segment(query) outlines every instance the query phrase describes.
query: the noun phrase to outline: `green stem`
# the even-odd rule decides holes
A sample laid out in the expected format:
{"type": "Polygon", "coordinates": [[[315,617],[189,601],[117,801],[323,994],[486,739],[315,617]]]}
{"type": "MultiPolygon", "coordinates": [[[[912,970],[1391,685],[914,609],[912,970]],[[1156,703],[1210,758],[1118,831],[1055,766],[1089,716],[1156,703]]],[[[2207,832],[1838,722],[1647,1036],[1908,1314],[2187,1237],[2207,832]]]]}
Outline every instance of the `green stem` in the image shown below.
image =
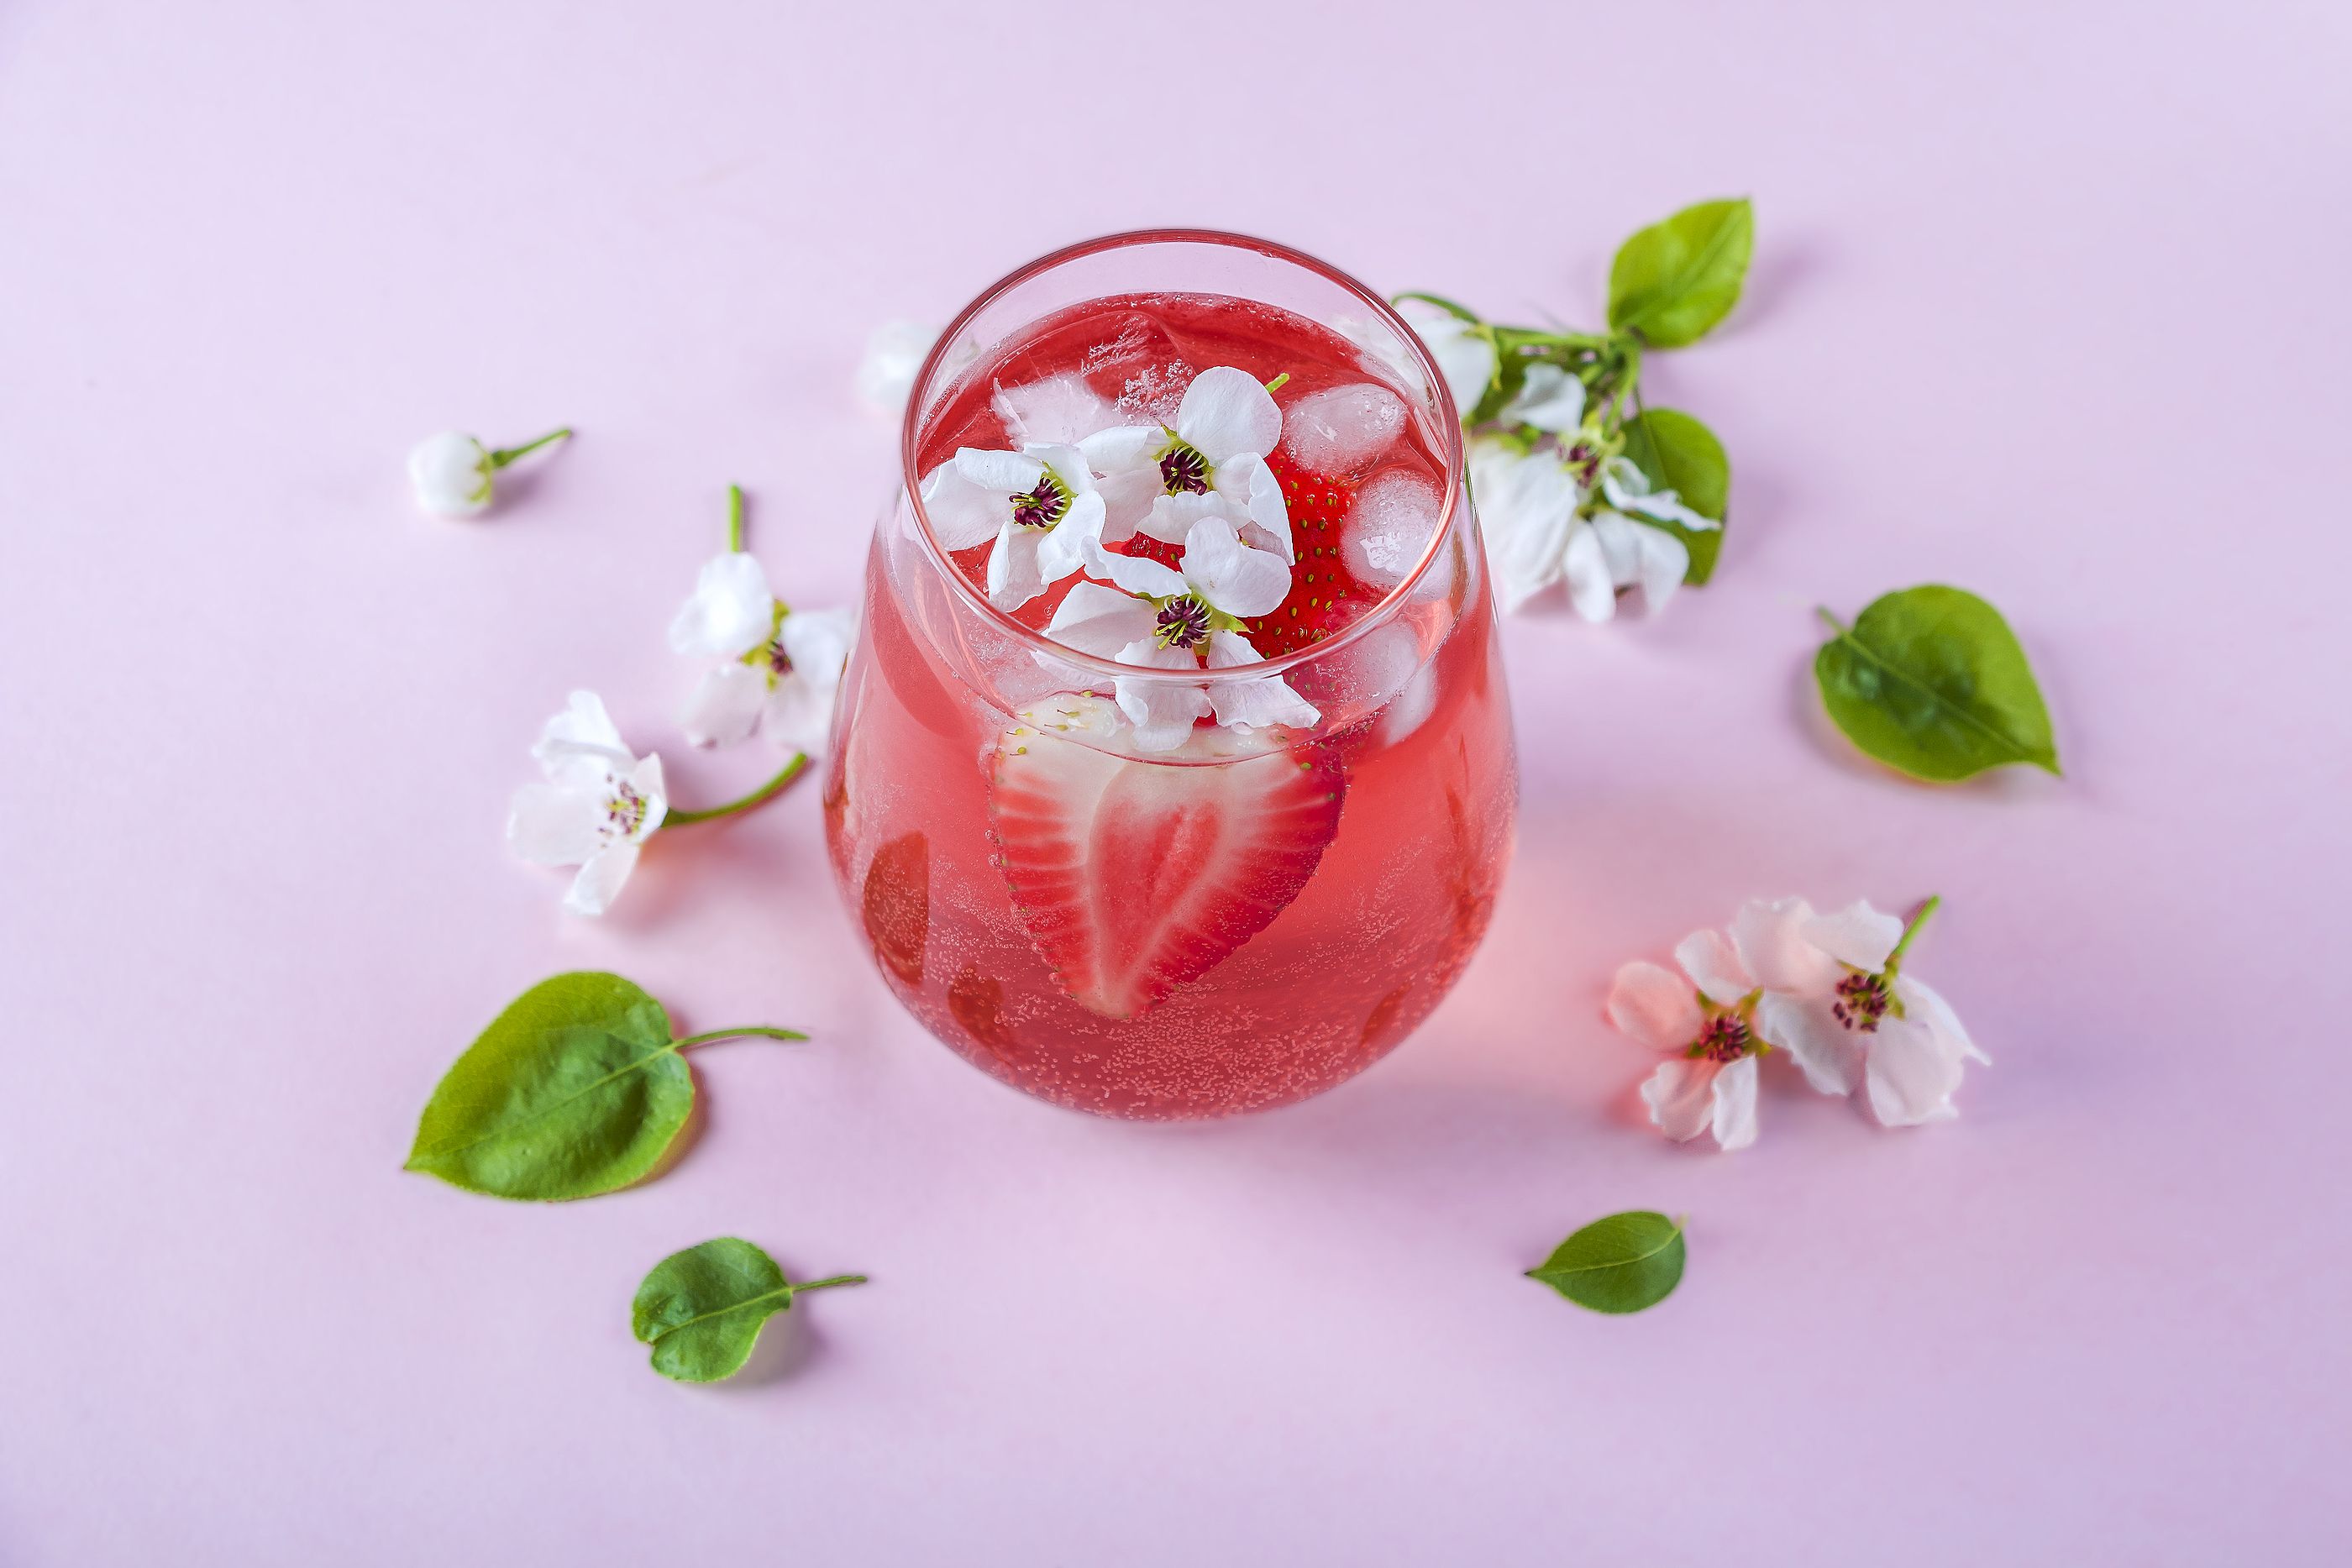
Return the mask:
{"type": "Polygon", "coordinates": [[[1839,621],[1834,616],[1826,607],[1816,606],[1816,615],[1842,638],[1849,634],[1851,629],[1839,621]]]}
{"type": "Polygon", "coordinates": [[[492,469],[503,468],[523,455],[559,440],[569,438],[572,434],[572,428],[567,426],[559,428],[520,446],[493,450],[488,455],[492,469]]]}
{"type": "Polygon", "coordinates": [[[722,805],[698,810],[670,810],[662,823],[662,830],[711,821],[750,810],[781,793],[805,769],[810,759],[805,753],[797,753],[776,775],[745,796],[722,805]]]}
{"type": "Polygon", "coordinates": [[[792,1284],[789,1289],[795,1294],[804,1291],[839,1286],[868,1282],[868,1277],[856,1274],[847,1274],[810,1282],[792,1284]]]}
{"type": "Polygon", "coordinates": [[[1265,383],[1265,389],[1270,394],[1277,391],[1292,378],[1290,372],[1285,371],[1265,383]]]}
{"type": "Polygon", "coordinates": [[[1486,325],[1476,313],[1451,299],[1423,291],[1406,291],[1391,297],[1391,304],[1410,299],[1433,304],[1464,320],[1477,325],[1486,325]]]}
{"type": "Polygon", "coordinates": [[[1883,973],[1891,977],[1898,971],[1901,960],[1916,936],[1940,904],[1940,894],[1930,896],[1910,920],[1889,956],[1883,973]]]}
{"type": "Polygon", "coordinates": [[[744,1026],[703,1032],[671,1042],[671,1049],[680,1051],[698,1045],[721,1040],[751,1037],[757,1037],[793,1041],[801,1041],[810,1039],[805,1033],[772,1026],[744,1026]]]}
{"type": "Polygon", "coordinates": [[[740,552],[743,547],[744,505],[743,493],[740,486],[730,484],[728,489],[728,549],[730,552],[740,552]]]}

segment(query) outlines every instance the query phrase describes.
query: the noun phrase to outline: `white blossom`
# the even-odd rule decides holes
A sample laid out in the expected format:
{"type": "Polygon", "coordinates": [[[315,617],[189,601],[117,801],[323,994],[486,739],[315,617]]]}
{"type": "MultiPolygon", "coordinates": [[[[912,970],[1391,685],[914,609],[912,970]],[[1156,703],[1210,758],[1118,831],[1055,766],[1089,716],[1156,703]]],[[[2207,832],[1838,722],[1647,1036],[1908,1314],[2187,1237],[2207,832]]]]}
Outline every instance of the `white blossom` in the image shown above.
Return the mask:
{"type": "Polygon", "coordinates": [[[549,720],[533,751],[545,780],[523,786],[513,796],[507,831],[509,846],[528,862],[579,868],[564,898],[564,908],[583,915],[602,915],[616,896],[635,865],[641,844],[660,827],[667,810],[660,758],[654,754],[637,759],[625,745],[596,693],[573,691],[567,708],[549,720]]]}

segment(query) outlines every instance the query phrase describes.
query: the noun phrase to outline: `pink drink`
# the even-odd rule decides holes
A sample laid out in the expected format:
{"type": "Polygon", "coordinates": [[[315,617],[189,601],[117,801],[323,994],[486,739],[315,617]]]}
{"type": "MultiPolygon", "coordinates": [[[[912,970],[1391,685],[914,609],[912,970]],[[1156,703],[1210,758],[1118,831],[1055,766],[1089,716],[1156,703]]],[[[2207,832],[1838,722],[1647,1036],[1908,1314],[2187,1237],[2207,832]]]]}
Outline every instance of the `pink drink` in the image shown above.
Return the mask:
{"type": "MultiPolygon", "coordinates": [[[[1254,241],[1188,235],[1108,241],[1045,260],[990,292],[943,340],[908,416],[909,486],[877,533],[859,643],[847,671],[824,794],[831,860],[888,984],[929,1030],[975,1063],[1017,1088],[1078,1110],[1138,1118],[1202,1117],[1286,1103],[1329,1087],[1367,1067],[1407,1035],[1450,988],[1484,932],[1511,841],[1515,799],[1510,734],[1483,559],[1464,491],[1452,411],[1424,358],[1377,301],[1320,265],[1254,241]],[[1009,449],[1055,420],[1171,426],[1191,379],[1213,365],[1275,383],[1285,438],[1267,465],[1281,480],[1297,557],[1288,598],[1239,627],[1265,660],[1236,678],[1281,677],[1307,705],[1312,721],[1220,725],[1205,716],[1174,749],[1146,750],[1113,694],[1207,685],[1208,674],[1139,669],[1071,652],[1039,635],[1079,579],[1063,580],[1008,613],[988,605],[985,546],[943,551],[914,491],[961,448],[1009,449]],[[1253,294],[1102,289],[1101,282],[1170,274],[1224,282],[1238,270],[1253,294]],[[1377,358],[1296,307],[1394,340],[1377,358]],[[946,368],[966,341],[981,352],[960,369],[946,368]]],[[[1178,564],[1177,549],[1139,535],[1110,548],[1178,564]]]]}

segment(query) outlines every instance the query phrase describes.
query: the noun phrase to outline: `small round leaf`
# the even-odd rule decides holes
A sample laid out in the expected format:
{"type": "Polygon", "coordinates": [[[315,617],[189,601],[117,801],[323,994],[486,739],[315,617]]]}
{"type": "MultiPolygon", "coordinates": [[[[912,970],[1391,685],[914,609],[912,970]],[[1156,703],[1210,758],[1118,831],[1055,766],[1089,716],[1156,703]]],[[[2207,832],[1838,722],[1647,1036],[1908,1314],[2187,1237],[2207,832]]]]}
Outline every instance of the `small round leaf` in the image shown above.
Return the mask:
{"type": "Polygon", "coordinates": [[[1608,317],[1613,329],[1634,332],[1653,347],[1670,348],[1686,345],[1705,335],[1730,311],[1740,295],[1753,244],[1753,213],[1747,199],[1712,201],[1696,204],[1633,235],[1619,248],[1610,277],[1608,317]]]}
{"type": "Polygon", "coordinates": [[[730,1376],[746,1363],[768,1318],[789,1308],[793,1291],[779,1265],[760,1247],[740,1239],[721,1237],[682,1250],[662,1260],[646,1277],[633,1302],[632,1325],[635,1338],[652,1347],[651,1365],[664,1375],[682,1381],[710,1382],[730,1376]]]}

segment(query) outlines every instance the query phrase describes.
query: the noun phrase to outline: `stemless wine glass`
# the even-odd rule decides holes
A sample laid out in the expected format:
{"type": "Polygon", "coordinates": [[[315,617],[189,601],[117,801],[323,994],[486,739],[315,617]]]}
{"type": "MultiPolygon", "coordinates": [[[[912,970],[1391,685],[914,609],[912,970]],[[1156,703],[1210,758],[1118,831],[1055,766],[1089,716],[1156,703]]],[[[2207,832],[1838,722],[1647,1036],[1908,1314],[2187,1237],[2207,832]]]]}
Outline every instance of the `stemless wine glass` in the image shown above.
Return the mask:
{"type": "MultiPolygon", "coordinates": [[[[1205,1117],[1291,1103],[1344,1082],[1397,1045],[1448,990],[1483,935],[1511,844],[1516,802],[1513,747],[1484,556],[1465,484],[1461,431],[1445,385],[1424,346],[1376,294],[1314,257],[1261,240],[1203,231],[1155,231],[1097,239],[1044,256],[987,289],[948,327],[919,373],[903,427],[903,484],[875,533],[859,638],[845,675],[824,790],[829,855],[848,906],[896,995],[934,1034],[984,1071],[1027,1092],[1084,1112],[1145,1119],[1205,1117]],[[1117,408],[1119,423],[1173,422],[1174,396],[1195,372],[1235,363],[1289,395],[1320,387],[1404,421],[1394,451],[1427,507],[1374,506],[1379,473],[1324,494],[1340,521],[1292,497],[1303,586],[1318,566],[1360,591],[1321,638],[1241,668],[1170,670],[1089,655],[1044,634],[1044,603],[1010,613],[992,607],[979,550],[944,549],[924,501],[923,481],[976,427],[1006,409],[1003,388],[1032,377],[1031,423],[1048,392],[1117,408]],[[1280,678],[1305,701],[1313,722],[1201,726],[1180,748],[1145,749],[1127,714],[1152,698],[1207,695],[1214,682],[1280,678]]],[[[1333,609],[1305,586],[1258,630],[1301,608],[1318,617],[1333,609]]]]}

